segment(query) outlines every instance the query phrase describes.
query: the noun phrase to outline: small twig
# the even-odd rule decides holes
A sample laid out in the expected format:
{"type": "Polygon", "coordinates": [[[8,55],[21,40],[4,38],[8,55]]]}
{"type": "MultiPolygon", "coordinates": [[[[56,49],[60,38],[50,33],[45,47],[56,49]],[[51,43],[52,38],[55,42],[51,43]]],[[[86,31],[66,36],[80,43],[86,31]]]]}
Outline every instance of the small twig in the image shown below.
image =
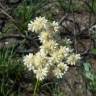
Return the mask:
{"type": "Polygon", "coordinates": [[[55,83],[53,82],[49,82],[47,83],[42,85],[41,88],[42,88],[48,85],[53,84],[55,83]]]}
{"type": "Polygon", "coordinates": [[[12,35],[8,36],[4,36],[0,38],[0,42],[1,41],[5,39],[9,39],[13,38],[20,39],[24,39],[24,36],[16,35],[12,35]]]}
{"type": "Polygon", "coordinates": [[[0,7],[1,12],[11,19],[13,21],[15,21],[12,16],[9,15],[6,11],[6,10],[2,4],[0,2],[0,5],[1,9],[0,7]]]}
{"type": "MultiPolygon", "coordinates": [[[[84,52],[80,53],[82,56],[88,54],[89,53],[91,48],[89,46],[86,50],[86,48],[82,42],[81,41],[77,42],[79,43],[83,46],[84,50],[84,52]]],[[[90,45],[91,47],[91,42],[90,45]]]]}
{"type": "Polygon", "coordinates": [[[64,15],[61,19],[60,18],[59,25],[61,25],[63,21],[64,21],[68,14],[64,15]]]}
{"type": "Polygon", "coordinates": [[[73,17],[74,21],[73,19],[74,27],[74,32],[73,30],[74,38],[74,47],[76,51],[77,54],[77,43],[76,30],[77,28],[76,27],[75,20],[75,16],[73,12],[72,11],[73,17]]]}
{"type": "Polygon", "coordinates": [[[0,3],[0,7],[5,10],[7,9],[0,3]]]}
{"type": "Polygon", "coordinates": [[[16,50],[16,53],[21,54],[23,54],[34,53],[34,50],[30,49],[32,50],[16,50]]]}

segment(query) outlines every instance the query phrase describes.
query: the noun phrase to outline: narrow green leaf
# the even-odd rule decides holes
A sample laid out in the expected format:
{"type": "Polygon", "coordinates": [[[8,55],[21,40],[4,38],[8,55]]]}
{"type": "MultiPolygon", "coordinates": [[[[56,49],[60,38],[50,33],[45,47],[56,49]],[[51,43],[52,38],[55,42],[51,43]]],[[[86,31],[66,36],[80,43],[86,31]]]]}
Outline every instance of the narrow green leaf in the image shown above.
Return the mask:
{"type": "Polygon", "coordinates": [[[95,54],[96,56],[96,48],[93,48],[91,51],[91,53],[95,54]]]}

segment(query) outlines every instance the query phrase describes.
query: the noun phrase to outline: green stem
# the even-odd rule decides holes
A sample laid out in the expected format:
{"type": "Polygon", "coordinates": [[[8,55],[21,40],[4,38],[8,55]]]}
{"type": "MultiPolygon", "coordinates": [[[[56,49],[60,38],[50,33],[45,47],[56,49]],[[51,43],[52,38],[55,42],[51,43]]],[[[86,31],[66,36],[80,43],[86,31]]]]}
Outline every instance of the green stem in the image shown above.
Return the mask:
{"type": "Polygon", "coordinates": [[[35,86],[33,96],[36,96],[36,92],[39,84],[39,80],[37,80],[35,86]]]}

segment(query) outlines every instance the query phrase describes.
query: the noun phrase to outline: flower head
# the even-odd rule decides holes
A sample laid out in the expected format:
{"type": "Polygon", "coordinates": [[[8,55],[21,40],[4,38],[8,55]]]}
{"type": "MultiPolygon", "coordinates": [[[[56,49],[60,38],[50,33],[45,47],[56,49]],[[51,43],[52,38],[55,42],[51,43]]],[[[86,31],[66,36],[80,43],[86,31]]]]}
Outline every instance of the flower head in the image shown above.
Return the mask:
{"type": "Polygon", "coordinates": [[[58,32],[59,30],[59,23],[54,21],[53,20],[52,25],[53,27],[55,32],[58,32]]]}
{"type": "Polygon", "coordinates": [[[63,78],[61,77],[65,74],[69,67],[68,68],[67,64],[64,64],[63,62],[59,62],[61,63],[57,65],[57,66],[53,71],[54,75],[58,78],[63,78]]]}
{"type": "Polygon", "coordinates": [[[65,71],[65,73],[68,69],[69,68],[68,65],[63,62],[60,62],[57,66],[58,68],[65,71]]]}
{"type": "Polygon", "coordinates": [[[45,50],[47,54],[48,53],[51,53],[57,49],[58,45],[54,40],[49,40],[49,41],[43,44],[43,46],[40,46],[40,48],[45,50]]]}
{"type": "Polygon", "coordinates": [[[38,68],[35,72],[37,80],[40,80],[41,81],[45,79],[46,76],[47,78],[48,69],[46,68],[38,68]]]}
{"type": "Polygon", "coordinates": [[[28,69],[31,70],[33,69],[33,59],[34,57],[32,53],[27,54],[29,55],[24,56],[23,60],[25,67],[26,65],[28,69]]]}
{"type": "Polygon", "coordinates": [[[47,59],[44,55],[39,52],[35,54],[34,57],[34,66],[36,67],[40,67],[48,65],[47,64],[47,59]]]}
{"type": "Polygon", "coordinates": [[[51,39],[53,39],[52,33],[50,32],[43,31],[43,33],[42,31],[39,37],[39,38],[42,43],[46,43],[47,42],[51,39]]]}
{"type": "Polygon", "coordinates": [[[80,54],[73,54],[75,53],[72,54],[68,57],[67,62],[69,65],[74,65],[78,62],[77,61],[81,59],[80,54]]]}
{"type": "Polygon", "coordinates": [[[46,25],[47,21],[45,18],[46,17],[43,17],[39,16],[41,17],[36,17],[36,19],[35,20],[30,22],[28,25],[28,30],[34,32],[38,33],[39,32],[45,29],[46,29],[46,25]]]}

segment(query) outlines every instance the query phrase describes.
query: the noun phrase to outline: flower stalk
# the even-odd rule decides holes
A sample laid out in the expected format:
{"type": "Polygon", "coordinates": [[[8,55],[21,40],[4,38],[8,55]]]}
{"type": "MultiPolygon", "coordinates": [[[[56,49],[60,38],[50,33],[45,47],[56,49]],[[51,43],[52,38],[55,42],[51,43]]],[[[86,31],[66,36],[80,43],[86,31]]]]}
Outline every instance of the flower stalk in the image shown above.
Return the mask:
{"type": "Polygon", "coordinates": [[[37,90],[39,86],[40,83],[38,79],[37,80],[35,86],[33,95],[31,96],[36,96],[37,90]]]}

